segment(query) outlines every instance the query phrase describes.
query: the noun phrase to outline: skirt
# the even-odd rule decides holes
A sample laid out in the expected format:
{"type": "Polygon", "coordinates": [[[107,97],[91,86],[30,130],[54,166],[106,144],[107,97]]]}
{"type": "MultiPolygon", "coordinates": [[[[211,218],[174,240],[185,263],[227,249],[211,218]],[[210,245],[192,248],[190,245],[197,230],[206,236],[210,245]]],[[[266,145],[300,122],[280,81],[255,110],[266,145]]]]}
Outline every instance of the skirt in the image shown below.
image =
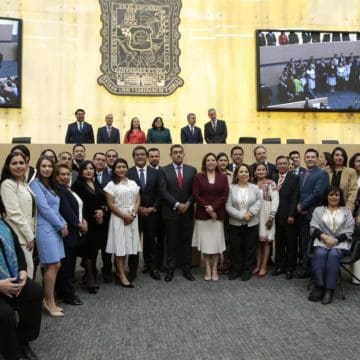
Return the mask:
{"type": "Polygon", "coordinates": [[[226,248],[225,244],[224,227],[223,221],[209,219],[211,220],[196,220],[195,223],[192,241],[192,246],[195,247],[204,254],[218,254],[223,252],[226,248]]]}

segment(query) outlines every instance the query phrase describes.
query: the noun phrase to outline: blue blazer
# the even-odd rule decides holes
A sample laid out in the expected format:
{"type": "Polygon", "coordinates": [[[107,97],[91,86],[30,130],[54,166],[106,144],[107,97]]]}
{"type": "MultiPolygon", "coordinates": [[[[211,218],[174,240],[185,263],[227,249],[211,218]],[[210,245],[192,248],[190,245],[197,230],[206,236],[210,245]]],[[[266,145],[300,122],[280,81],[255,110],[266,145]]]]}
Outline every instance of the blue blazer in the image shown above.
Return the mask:
{"type": "Polygon", "coordinates": [[[77,121],[68,125],[65,141],[66,144],[74,144],[81,143],[79,144],[88,143],[94,143],[94,135],[92,126],[88,123],[84,122],[83,125],[83,130],[79,133],[77,121]]]}
{"type": "Polygon", "coordinates": [[[329,185],[329,177],[327,172],[322,170],[318,167],[314,167],[311,171],[310,175],[307,176],[305,183],[304,182],[306,172],[299,174],[299,185],[300,197],[299,202],[302,209],[308,211],[307,217],[310,218],[314,208],[323,205],[324,195],[329,185]]]}
{"type": "Polygon", "coordinates": [[[97,133],[97,143],[100,144],[120,144],[120,133],[118,129],[114,127],[111,128],[111,132],[110,137],[108,135],[106,126],[98,128],[97,133]]]}
{"type": "Polygon", "coordinates": [[[201,129],[198,127],[194,127],[194,134],[191,133],[189,126],[184,126],[186,127],[181,128],[181,143],[184,144],[189,143],[196,144],[200,143],[201,145],[203,142],[203,138],[201,129]]]}

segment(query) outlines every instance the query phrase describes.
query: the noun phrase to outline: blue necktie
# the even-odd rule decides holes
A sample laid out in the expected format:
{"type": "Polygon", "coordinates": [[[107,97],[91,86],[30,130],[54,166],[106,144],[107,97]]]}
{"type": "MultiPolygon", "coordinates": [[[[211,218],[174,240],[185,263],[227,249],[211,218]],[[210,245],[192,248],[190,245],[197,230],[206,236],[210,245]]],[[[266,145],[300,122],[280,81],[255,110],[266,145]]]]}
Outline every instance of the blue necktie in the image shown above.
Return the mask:
{"type": "Polygon", "coordinates": [[[144,189],[145,187],[145,182],[144,169],[139,169],[140,173],[140,180],[141,188],[144,189]]]}

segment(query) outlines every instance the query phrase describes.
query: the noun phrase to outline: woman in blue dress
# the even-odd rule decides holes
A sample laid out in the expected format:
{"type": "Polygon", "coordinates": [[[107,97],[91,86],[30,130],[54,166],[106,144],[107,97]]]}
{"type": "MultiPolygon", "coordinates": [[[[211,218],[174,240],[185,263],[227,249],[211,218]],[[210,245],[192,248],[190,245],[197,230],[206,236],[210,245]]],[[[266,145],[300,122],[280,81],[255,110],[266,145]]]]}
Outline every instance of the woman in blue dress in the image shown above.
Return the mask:
{"type": "Polygon", "coordinates": [[[61,265],[60,261],[64,256],[64,247],[62,238],[68,234],[68,230],[66,222],[60,215],[59,211],[60,197],[55,193],[54,178],[54,164],[51,158],[45,155],[40,157],[36,164],[37,174],[36,179],[29,185],[35,196],[37,208],[37,231],[35,239],[40,263],[45,266],[43,274],[44,288],[44,298],[43,305],[45,310],[52,316],[60,317],[64,315],[61,309],[56,306],[54,295],[54,288],[57,275],[61,265]]]}

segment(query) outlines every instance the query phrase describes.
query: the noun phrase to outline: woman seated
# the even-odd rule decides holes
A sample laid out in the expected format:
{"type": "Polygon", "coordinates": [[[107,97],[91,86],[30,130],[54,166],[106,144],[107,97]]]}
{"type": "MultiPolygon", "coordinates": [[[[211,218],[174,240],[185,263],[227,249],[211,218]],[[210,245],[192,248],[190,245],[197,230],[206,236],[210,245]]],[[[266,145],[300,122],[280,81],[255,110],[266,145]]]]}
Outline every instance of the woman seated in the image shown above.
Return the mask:
{"type": "Polygon", "coordinates": [[[40,286],[27,277],[27,264],[20,244],[15,233],[4,220],[0,219],[0,335],[0,354],[6,359],[35,359],[37,358],[29,346],[29,341],[35,340],[39,335],[41,322],[42,296],[42,291],[40,286]],[[19,321],[15,320],[15,311],[18,313],[19,321]]]}
{"type": "Polygon", "coordinates": [[[321,300],[322,304],[326,305],[331,303],[333,299],[341,258],[350,250],[352,238],[352,234],[354,230],[354,221],[351,210],[345,207],[345,203],[342,190],[338,187],[330,186],[326,194],[325,202],[324,206],[318,207],[314,210],[310,224],[312,236],[314,240],[314,250],[312,260],[312,276],[315,287],[310,294],[308,300],[317,302],[321,300]]]}

